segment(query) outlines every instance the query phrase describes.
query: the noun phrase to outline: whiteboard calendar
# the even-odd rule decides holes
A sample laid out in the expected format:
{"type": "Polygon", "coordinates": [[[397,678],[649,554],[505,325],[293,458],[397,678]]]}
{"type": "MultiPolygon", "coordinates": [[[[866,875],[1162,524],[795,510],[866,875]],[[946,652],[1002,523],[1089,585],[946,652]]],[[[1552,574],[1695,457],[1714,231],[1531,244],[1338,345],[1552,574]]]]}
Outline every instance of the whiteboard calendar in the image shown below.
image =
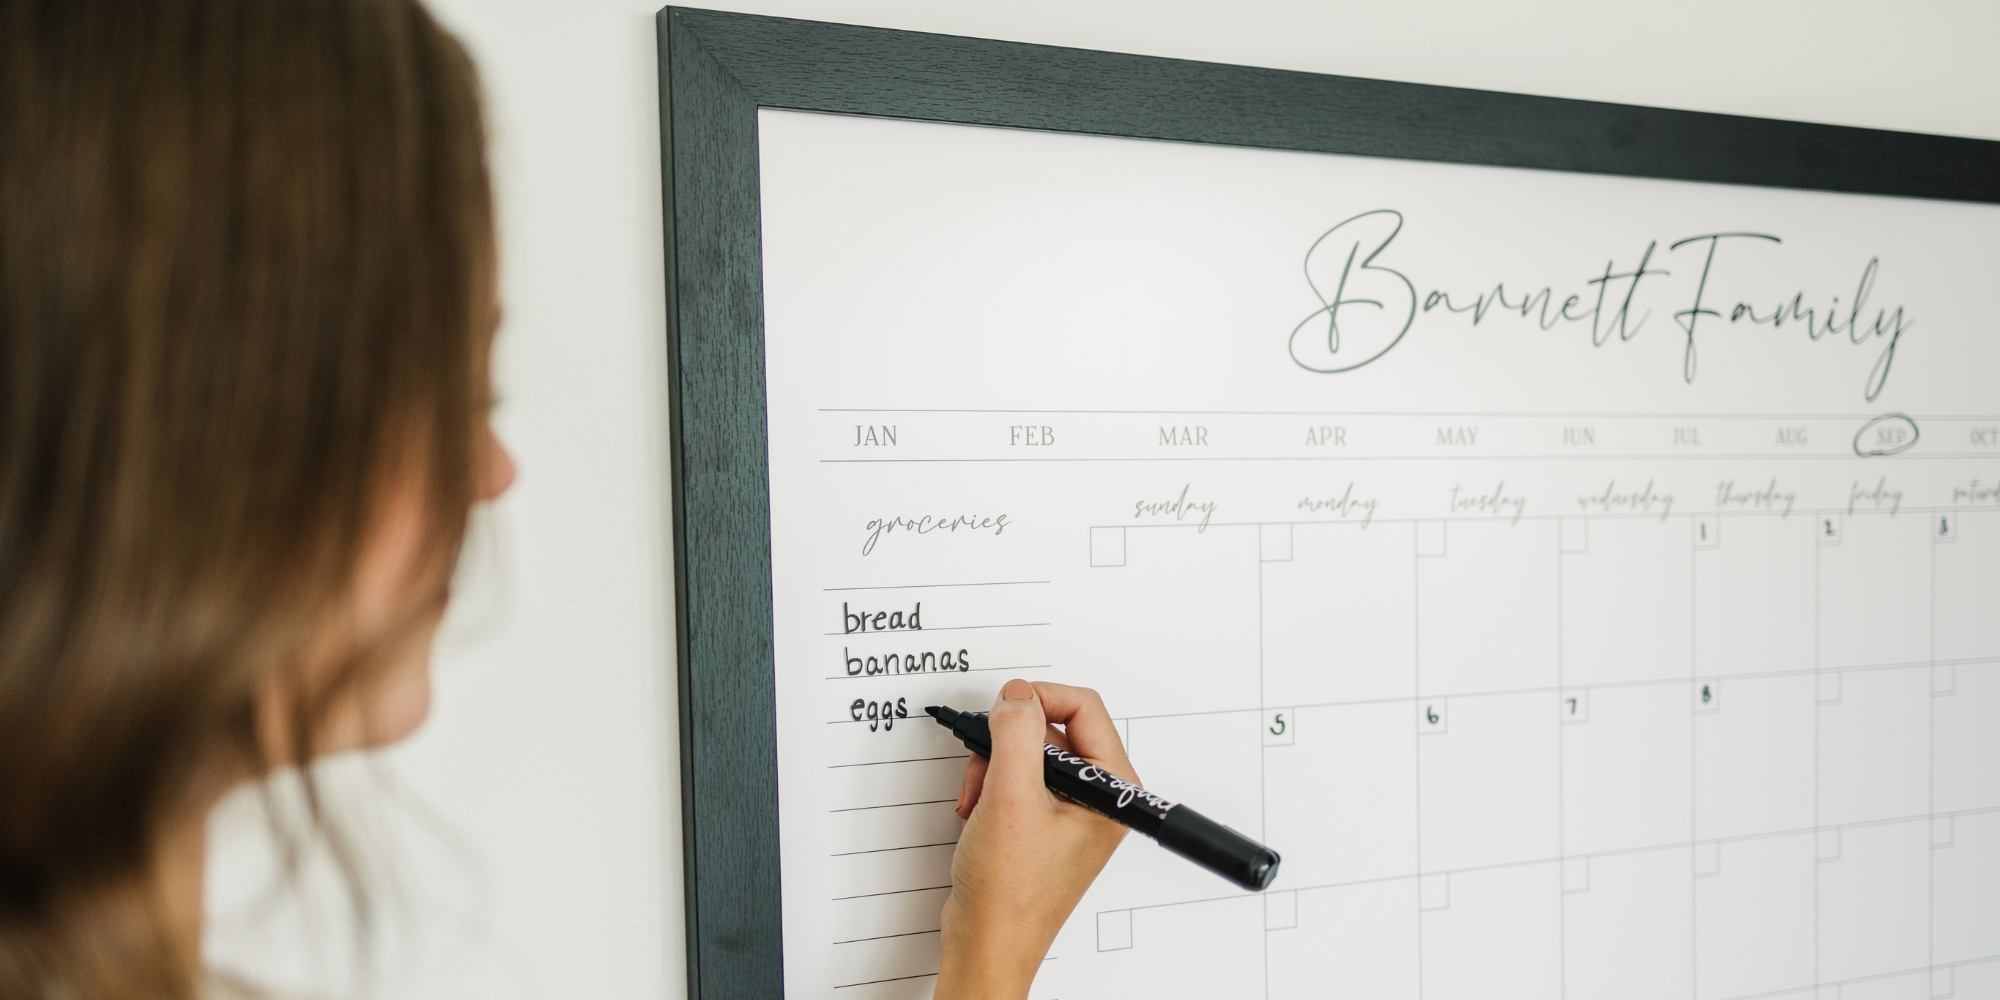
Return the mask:
{"type": "Polygon", "coordinates": [[[2000,998],[2000,327],[1990,298],[2000,262],[2000,210],[1990,206],[993,129],[768,110],[758,115],[786,995],[853,1000],[929,997],[958,821],[952,809],[965,753],[921,706],[985,707],[1007,678],[1063,680],[1100,689],[1145,784],[1273,847],[1285,860],[1270,890],[1251,894],[1131,836],[1058,938],[1032,994],[1038,1000],[1146,995],[1194,998],[2000,998]]]}

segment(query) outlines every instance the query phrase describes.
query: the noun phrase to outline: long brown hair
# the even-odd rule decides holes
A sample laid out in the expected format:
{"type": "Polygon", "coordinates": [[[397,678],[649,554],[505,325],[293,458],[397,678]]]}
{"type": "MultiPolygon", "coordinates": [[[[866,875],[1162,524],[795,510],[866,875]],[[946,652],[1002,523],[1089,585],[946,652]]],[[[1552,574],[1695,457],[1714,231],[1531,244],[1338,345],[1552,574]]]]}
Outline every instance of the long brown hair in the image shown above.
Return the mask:
{"type": "Polygon", "coordinates": [[[186,948],[167,938],[147,886],[163,826],[220,764],[251,776],[309,760],[328,704],[369,677],[369,649],[350,647],[329,677],[299,670],[343,613],[386,475],[419,462],[426,514],[426,601],[439,602],[465,531],[485,373],[480,325],[491,300],[491,210],[476,78],[464,50],[413,0],[0,0],[0,997],[191,997],[201,989],[186,948]],[[290,670],[297,696],[277,749],[255,705],[260,685],[290,670]]]}

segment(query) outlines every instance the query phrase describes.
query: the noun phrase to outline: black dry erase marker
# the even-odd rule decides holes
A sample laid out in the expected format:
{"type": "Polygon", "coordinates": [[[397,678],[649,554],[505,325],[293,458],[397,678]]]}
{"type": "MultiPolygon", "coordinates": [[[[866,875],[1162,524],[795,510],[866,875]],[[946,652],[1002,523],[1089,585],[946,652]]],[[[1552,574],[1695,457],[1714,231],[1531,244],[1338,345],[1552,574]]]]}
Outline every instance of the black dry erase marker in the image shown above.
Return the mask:
{"type": "MultiPolygon", "coordinates": [[[[1058,795],[1155,839],[1163,847],[1249,890],[1262,890],[1273,880],[1281,859],[1276,852],[1192,810],[1132,784],[1060,748],[1045,743],[1044,769],[1046,786],[1058,795]]],[[[962,713],[939,705],[924,709],[974,753],[991,758],[991,737],[986,713],[962,713]]]]}

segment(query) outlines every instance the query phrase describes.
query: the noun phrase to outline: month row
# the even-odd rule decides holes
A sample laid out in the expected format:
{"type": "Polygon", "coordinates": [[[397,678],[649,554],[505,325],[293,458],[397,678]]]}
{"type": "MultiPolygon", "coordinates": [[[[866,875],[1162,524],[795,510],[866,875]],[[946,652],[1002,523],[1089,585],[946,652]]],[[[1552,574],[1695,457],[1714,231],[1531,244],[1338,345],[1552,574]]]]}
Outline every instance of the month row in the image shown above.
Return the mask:
{"type": "Polygon", "coordinates": [[[1130,413],[1081,412],[835,411],[824,414],[821,459],[832,461],[995,460],[1214,458],[1693,457],[1978,457],[2000,455],[2000,417],[1915,417],[1896,413],[1849,417],[1430,414],[1130,413]]]}

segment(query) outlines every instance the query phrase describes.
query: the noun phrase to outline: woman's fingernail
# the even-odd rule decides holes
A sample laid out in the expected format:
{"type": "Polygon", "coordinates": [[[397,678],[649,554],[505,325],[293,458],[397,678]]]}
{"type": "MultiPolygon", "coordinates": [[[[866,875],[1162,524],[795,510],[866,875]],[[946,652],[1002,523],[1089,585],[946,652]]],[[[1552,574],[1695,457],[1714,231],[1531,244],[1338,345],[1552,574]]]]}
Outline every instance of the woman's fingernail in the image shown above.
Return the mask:
{"type": "Polygon", "coordinates": [[[1028,700],[1034,697],[1033,687],[1027,682],[1017,678],[1006,683],[1001,690],[1001,699],[1006,700],[1028,700]]]}

